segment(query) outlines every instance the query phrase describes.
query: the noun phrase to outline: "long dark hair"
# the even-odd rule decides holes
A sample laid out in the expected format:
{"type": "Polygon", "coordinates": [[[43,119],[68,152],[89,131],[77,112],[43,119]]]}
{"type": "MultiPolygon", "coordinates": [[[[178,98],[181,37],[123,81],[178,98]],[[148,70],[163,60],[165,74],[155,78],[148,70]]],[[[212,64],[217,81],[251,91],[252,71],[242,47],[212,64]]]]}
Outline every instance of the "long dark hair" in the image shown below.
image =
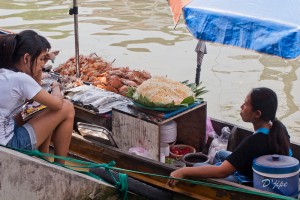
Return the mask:
{"type": "Polygon", "coordinates": [[[12,70],[17,71],[15,65],[27,52],[31,57],[31,61],[29,64],[31,72],[32,73],[34,63],[40,54],[44,51],[48,51],[51,47],[51,46],[47,39],[42,36],[37,34],[34,30],[26,30],[16,34],[6,34],[0,35],[0,68],[4,68],[12,70]]]}
{"type": "Polygon", "coordinates": [[[250,94],[251,102],[253,109],[253,111],[260,110],[261,112],[261,118],[262,120],[267,122],[271,121],[272,122],[272,126],[268,135],[269,135],[269,146],[272,151],[277,154],[285,155],[289,155],[289,146],[290,148],[289,136],[288,132],[286,128],[276,117],[278,102],[276,93],[272,90],[268,88],[264,87],[259,87],[261,88],[254,88],[250,94]]]}

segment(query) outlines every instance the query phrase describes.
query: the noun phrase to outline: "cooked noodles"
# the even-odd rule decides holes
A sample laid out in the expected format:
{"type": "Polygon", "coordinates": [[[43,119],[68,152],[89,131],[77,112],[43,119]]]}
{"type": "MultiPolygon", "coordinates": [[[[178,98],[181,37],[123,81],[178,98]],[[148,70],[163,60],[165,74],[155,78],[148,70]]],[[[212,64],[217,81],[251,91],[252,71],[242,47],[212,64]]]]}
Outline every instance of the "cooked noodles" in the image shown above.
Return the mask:
{"type": "Polygon", "coordinates": [[[136,91],[138,94],[148,98],[148,100],[154,103],[167,104],[174,102],[174,105],[178,105],[186,98],[190,96],[194,96],[194,94],[191,89],[187,86],[182,84],[181,83],[167,78],[162,76],[156,76],[145,81],[139,86],[138,87],[136,91]]]}

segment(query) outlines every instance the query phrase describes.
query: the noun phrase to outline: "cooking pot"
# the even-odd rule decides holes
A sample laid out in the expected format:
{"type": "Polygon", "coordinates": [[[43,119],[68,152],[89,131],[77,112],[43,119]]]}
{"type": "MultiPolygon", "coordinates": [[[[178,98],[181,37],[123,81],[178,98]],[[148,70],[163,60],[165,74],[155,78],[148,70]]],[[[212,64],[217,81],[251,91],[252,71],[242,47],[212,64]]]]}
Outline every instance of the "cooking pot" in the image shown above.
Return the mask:
{"type": "Polygon", "coordinates": [[[185,155],[182,157],[182,161],[188,166],[192,166],[197,163],[208,163],[209,160],[207,155],[206,155],[202,153],[198,152],[199,153],[189,153],[185,155]]]}

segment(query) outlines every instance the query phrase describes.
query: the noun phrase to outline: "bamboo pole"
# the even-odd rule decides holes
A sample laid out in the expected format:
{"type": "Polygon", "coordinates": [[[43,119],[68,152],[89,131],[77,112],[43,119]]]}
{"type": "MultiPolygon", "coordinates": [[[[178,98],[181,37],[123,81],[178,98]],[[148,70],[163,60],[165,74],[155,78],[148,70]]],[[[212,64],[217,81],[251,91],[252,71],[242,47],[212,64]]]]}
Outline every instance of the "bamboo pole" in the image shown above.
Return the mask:
{"type": "Polygon", "coordinates": [[[78,25],[78,7],[77,0],[73,0],[73,8],[70,9],[69,12],[70,15],[74,15],[74,25],[75,41],[75,56],[76,72],[76,77],[79,78],[80,76],[79,58],[79,42],[78,25]]]}

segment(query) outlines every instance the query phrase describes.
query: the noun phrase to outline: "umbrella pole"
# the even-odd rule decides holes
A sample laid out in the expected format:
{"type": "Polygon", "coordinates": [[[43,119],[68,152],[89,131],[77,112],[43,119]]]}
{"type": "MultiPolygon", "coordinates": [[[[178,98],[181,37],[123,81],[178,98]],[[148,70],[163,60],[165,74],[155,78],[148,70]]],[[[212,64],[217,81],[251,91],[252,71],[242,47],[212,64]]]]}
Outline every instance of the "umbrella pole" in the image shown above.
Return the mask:
{"type": "Polygon", "coordinates": [[[79,42],[78,25],[78,7],[77,0],[73,0],[73,8],[70,9],[69,12],[70,15],[74,15],[74,24],[75,40],[75,57],[76,73],[76,77],[79,78],[80,76],[79,59],[79,42]]]}
{"type": "Polygon", "coordinates": [[[202,62],[204,55],[204,53],[200,51],[198,52],[197,53],[197,63],[196,74],[195,81],[196,85],[198,85],[200,81],[200,75],[202,62]]]}
{"type": "Polygon", "coordinates": [[[200,79],[201,67],[204,55],[205,54],[207,53],[206,48],[206,46],[205,41],[199,40],[198,41],[198,42],[196,46],[195,51],[197,54],[197,63],[196,74],[195,81],[196,85],[199,85],[200,81],[200,79]]]}

